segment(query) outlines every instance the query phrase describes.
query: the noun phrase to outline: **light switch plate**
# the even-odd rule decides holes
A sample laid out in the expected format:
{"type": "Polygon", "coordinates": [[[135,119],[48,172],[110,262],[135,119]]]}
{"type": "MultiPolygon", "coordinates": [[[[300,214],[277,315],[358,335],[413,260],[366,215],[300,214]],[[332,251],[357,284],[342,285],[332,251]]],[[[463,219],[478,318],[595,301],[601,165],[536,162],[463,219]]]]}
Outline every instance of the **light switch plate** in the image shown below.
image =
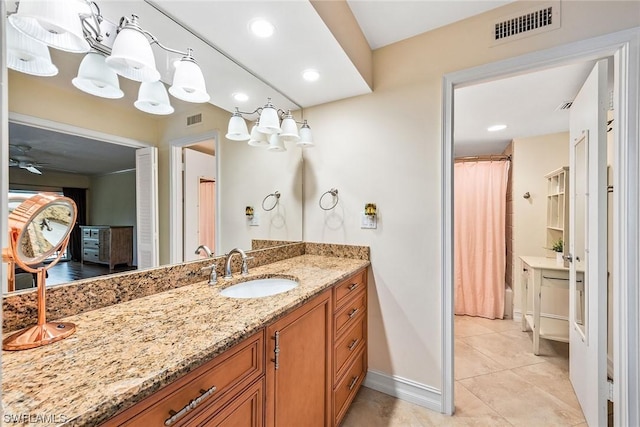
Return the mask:
{"type": "Polygon", "coordinates": [[[255,214],[248,220],[248,225],[251,226],[259,226],[260,224],[260,222],[259,217],[257,213],[253,213],[255,214]]]}
{"type": "Polygon", "coordinates": [[[363,211],[361,214],[361,229],[376,229],[377,227],[377,216],[375,215],[366,215],[363,211]]]}

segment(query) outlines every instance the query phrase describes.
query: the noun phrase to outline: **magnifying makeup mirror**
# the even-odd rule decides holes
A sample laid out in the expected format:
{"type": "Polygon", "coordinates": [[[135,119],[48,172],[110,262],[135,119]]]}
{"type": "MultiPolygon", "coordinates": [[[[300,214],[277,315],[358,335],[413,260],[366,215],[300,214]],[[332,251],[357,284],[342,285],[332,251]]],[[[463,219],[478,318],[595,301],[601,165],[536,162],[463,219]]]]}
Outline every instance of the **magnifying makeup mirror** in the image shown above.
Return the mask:
{"type": "Polygon", "coordinates": [[[38,324],[20,331],[3,340],[3,350],[23,350],[41,346],[61,340],[75,332],[75,324],[65,322],[46,322],[46,271],[58,263],[68,244],[70,233],[76,221],[77,210],[73,200],[53,193],[40,193],[15,206],[10,206],[9,221],[9,247],[2,250],[3,262],[9,263],[9,280],[13,276],[15,264],[27,272],[36,274],[38,298],[38,324]]]}

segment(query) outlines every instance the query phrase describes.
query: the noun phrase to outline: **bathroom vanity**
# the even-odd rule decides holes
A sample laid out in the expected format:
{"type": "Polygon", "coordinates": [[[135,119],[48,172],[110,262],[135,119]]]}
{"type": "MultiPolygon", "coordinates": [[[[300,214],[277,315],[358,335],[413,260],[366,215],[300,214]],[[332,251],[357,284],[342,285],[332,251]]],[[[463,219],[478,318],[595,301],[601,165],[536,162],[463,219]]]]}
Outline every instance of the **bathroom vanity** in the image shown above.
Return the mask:
{"type": "Polygon", "coordinates": [[[214,286],[201,282],[64,318],[77,324],[77,333],[63,341],[26,352],[3,352],[3,403],[6,414],[46,414],[57,417],[58,424],[80,426],[107,425],[214,425],[281,426],[302,425],[337,426],[362,383],[367,369],[367,260],[305,254],[251,269],[249,278],[278,276],[295,277],[300,285],[288,292],[263,298],[235,299],[220,295],[221,289],[244,279],[237,274],[231,282],[220,281],[214,286]]]}

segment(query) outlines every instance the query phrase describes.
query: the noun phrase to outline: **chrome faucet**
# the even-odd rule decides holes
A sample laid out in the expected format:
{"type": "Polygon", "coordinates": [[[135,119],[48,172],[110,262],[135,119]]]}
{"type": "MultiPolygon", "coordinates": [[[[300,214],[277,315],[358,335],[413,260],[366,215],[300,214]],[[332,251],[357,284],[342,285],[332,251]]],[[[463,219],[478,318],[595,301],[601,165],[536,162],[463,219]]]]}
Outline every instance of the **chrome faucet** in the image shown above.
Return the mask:
{"type": "Polygon", "coordinates": [[[240,254],[242,257],[242,268],[241,272],[243,276],[248,274],[248,264],[247,262],[250,257],[247,257],[246,253],[242,249],[238,248],[234,248],[226,255],[225,268],[225,272],[224,279],[232,279],[231,266],[231,261],[234,254],[240,254]]]}
{"type": "Polygon", "coordinates": [[[209,248],[205,245],[199,245],[195,252],[196,255],[199,255],[201,250],[203,250],[208,258],[213,256],[213,254],[209,248]]]}

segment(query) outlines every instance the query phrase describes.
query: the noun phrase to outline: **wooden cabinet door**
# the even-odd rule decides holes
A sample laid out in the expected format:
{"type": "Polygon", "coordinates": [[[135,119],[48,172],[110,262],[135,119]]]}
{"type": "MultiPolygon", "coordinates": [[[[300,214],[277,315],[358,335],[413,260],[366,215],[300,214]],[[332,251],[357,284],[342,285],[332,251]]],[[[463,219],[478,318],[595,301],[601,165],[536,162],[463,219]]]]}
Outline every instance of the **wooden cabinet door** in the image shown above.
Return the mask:
{"type": "Polygon", "coordinates": [[[332,344],[331,323],[332,319],[331,300],[331,288],[286,316],[267,327],[266,418],[266,426],[289,427],[293,426],[320,427],[331,425],[331,388],[332,344]]]}

